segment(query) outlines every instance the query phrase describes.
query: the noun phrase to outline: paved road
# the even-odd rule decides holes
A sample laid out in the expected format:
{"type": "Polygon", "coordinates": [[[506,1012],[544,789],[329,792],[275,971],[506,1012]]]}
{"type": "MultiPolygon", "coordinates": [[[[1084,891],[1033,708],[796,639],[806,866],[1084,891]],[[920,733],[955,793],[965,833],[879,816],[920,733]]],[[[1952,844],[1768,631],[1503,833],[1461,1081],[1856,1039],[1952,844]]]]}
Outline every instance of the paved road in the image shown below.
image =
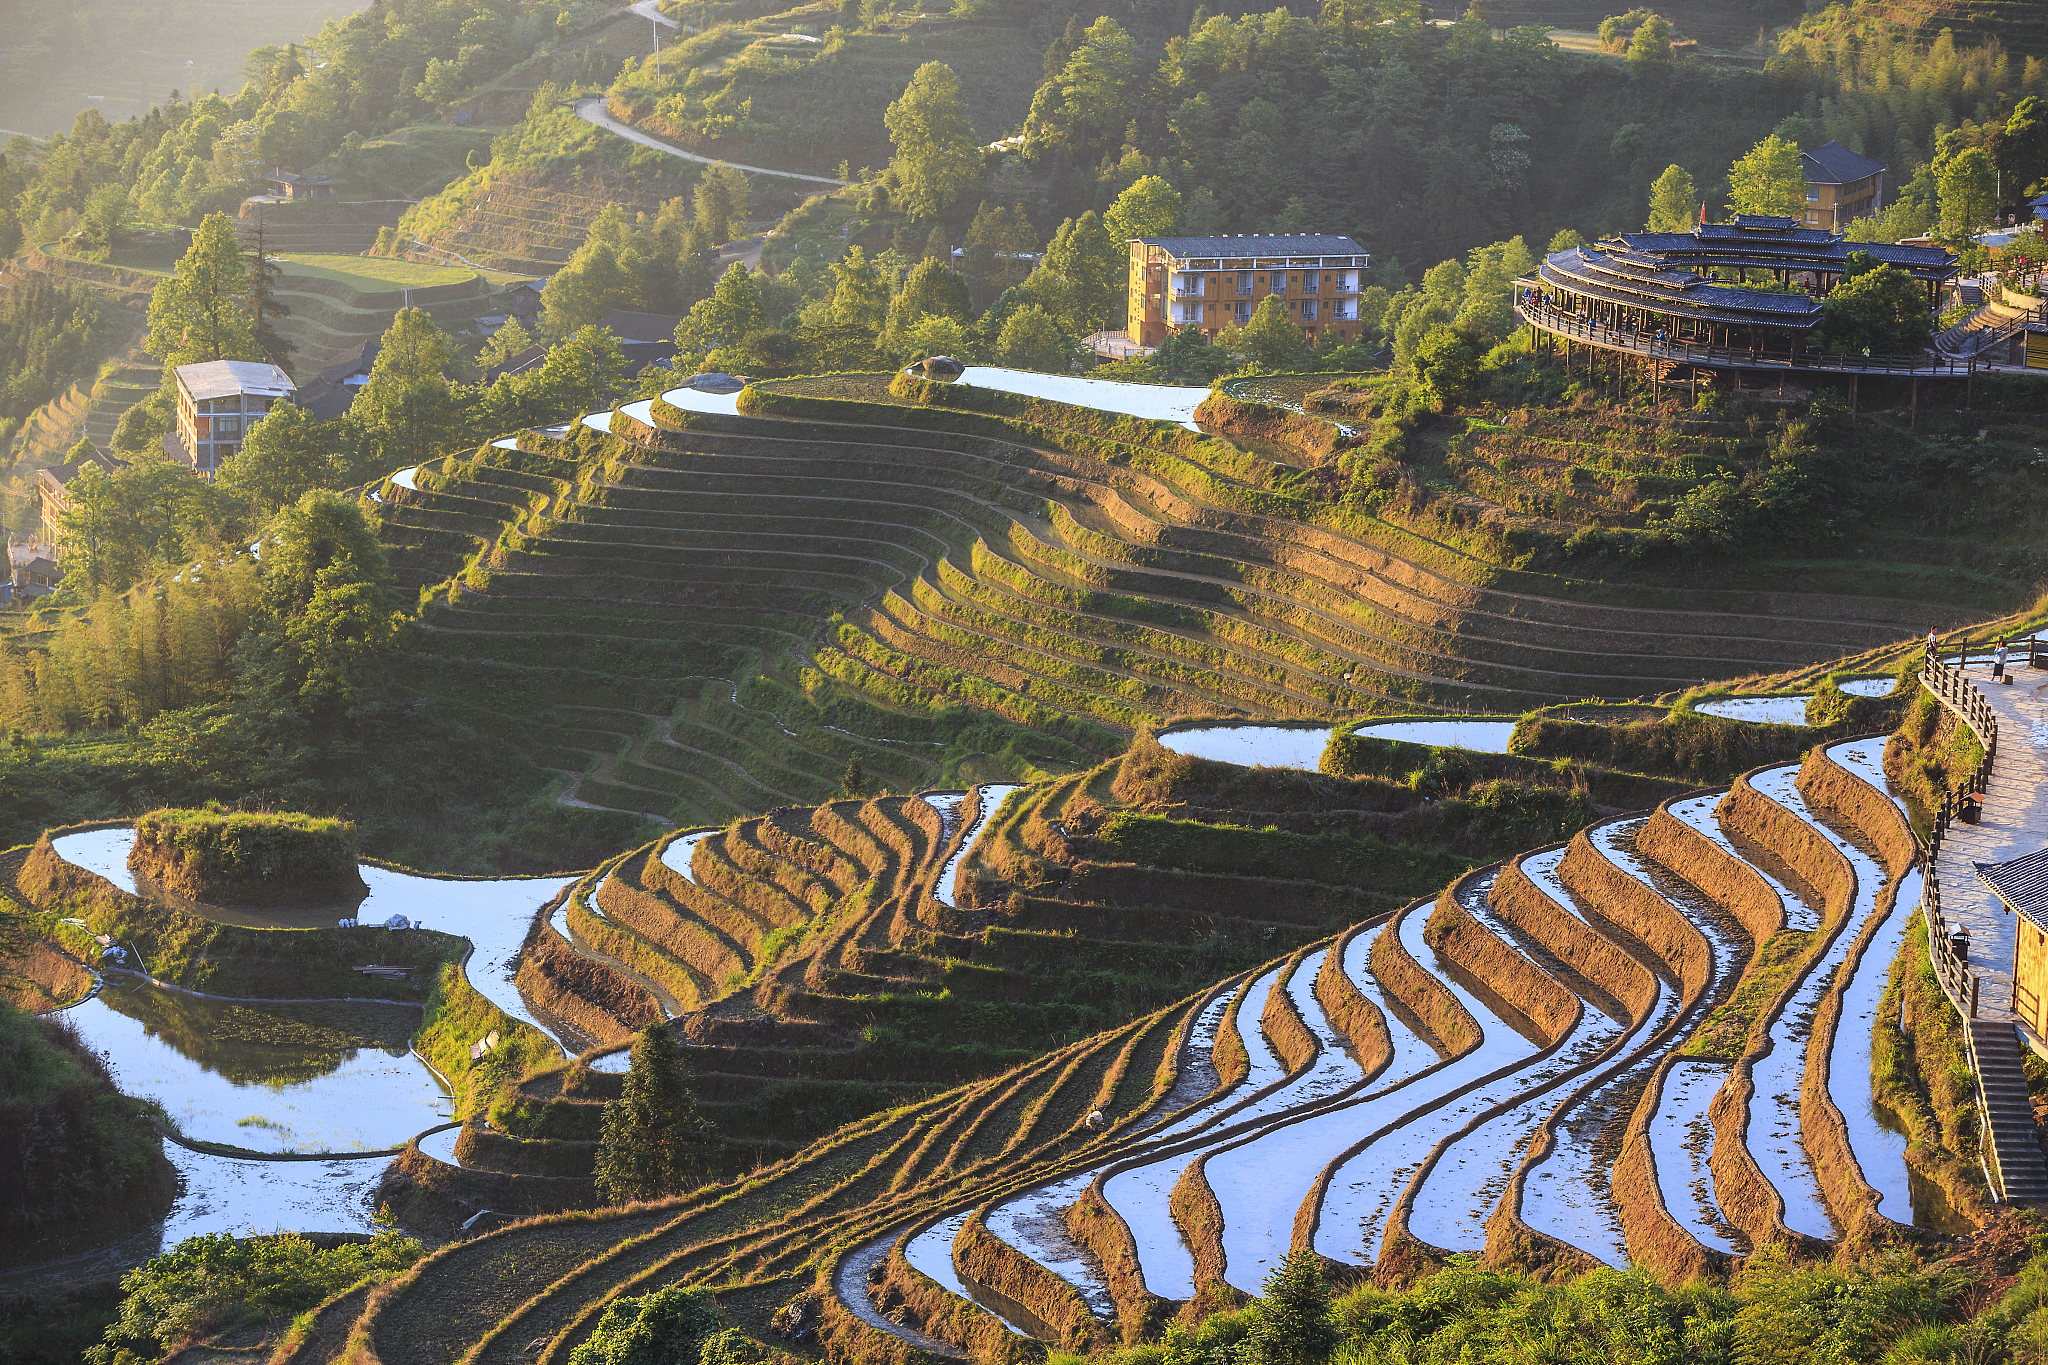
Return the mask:
{"type": "Polygon", "coordinates": [[[601,97],[586,97],[575,101],[575,111],[580,118],[627,140],[678,158],[706,164],[728,164],[745,172],[838,187],[846,186],[849,182],[821,176],[726,161],[721,158],[704,156],[687,151],[617,121],[605,113],[605,100],[601,97]]]}
{"type": "Polygon", "coordinates": [[[767,234],[763,233],[746,239],[729,242],[719,249],[717,258],[720,270],[736,260],[750,271],[759,271],[761,254],[767,234]]]}
{"type": "Polygon", "coordinates": [[[1938,861],[1943,915],[1956,928],[1967,924],[1971,938],[1970,969],[1982,976],[1979,1017],[2010,1020],[2016,921],[1997,896],[1974,875],[1973,862],[2003,862],[2048,846],[2048,675],[2027,666],[2023,647],[2010,686],[1992,682],[1989,663],[1972,662],[1965,673],[1987,700],[1998,720],[1998,749],[1978,826],[1955,822],[1944,837],[1938,861]]]}
{"type": "Polygon", "coordinates": [[[673,29],[684,28],[678,21],[660,13],[657,7],[659,0],[638,0],[629,7],[631,11],[657,23],[673,29]]]}

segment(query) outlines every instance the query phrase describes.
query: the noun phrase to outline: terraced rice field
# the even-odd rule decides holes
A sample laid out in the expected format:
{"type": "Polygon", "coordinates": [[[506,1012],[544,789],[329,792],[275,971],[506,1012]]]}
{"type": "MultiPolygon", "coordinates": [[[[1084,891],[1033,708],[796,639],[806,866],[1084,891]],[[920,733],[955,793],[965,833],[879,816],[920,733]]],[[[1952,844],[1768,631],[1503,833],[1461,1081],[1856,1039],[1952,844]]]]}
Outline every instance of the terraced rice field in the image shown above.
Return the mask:
{"type": "Polygon", "coordinates": [[[383,535],[401,575],[424,596],[432,659],[418,685],[447,689],[495,677],[521,684],[491,692],[505,736],[574,785],[573,801],[697,825],[830,797],[854,757],[873,786],[902,791],[938,782],[1028,778],[1075,770],[1119,750],[1131,732],[1190,717],[1330,720],[1364,713],[1515,712],[1555,700],[1657,694],[1728,674],[1774,671],[1891,643],[1917,618],[1907,603],[1810,595],[1614,589],[1492,568],[1408,526],[1265,490],[1271,466],[1181,426],[955,386],[1009,416],[931,409],[892,400],[882,377],[756,385],[744,403],[687,389],[591,417],[561,440],[534,433],[433,462],[377,494],[383,535]]]}
{"type": "MultiPolygon", "coordinates": [[[[565,1360],[610,1299],[668,1282],[716,1286],[729,1311],[795,1313],[834,1360],[1003,1355],[1029,1337],[1075,1350],[1154,1330],[1179,1303],[1249,1294],[1291,1249],[1395,1280],[1463,1251],[1559,1272],[1630,1263],[1682,1282],[1765,1245],[1870,1244],[1895,1224],[1939,1217],[1874,1105],[1867,1054],[1885,978],[1917,896],[1901,809],[1876,784],[1878,741],[1845,741],[1495,864],[1378,840],[1367,779],[1260,773],[1234,787],[1174,750],[1310,770],[1331,723],[1378,711],[1392,739],[1499,750],[1505,715],[1554,698],[1635,695],[1748,668],[1810,686],[1838,654],[1892,645],[1896,604],[1792,595],[1665,594],[1659,608],[1476,566],[1411,529],[1272,494],[1234,448],[1180,428],[997,394],[986,413],[896,403],[880,381],[844,376],[717,397],[686,390],[416,467],[376,489],[383,537],[424,603],[433,660],[420,685],[482,677],[535,757],[574,784],[564,799],[656,814],[673,829],[582,880],[524,960],[578,950],[593,972],[519,975],[551,1016],[629,1033],[619,1007],[678,1016],[731,1180],[655,1206],[529,1222],[449,1247],[354,1323],[380,1361],[565,1360]],[[1353,864],[1327,868],[1271,851],[1335,819],[1353,864]],[[1126,736],[1181,719],[1158,746],[1126,736]]],[[[468,1192],[435,1147],[399,1165],[466,1209],[500,1189],[530,1201],[586,1179],[600,1105],[619,1085],[615,1053],[532,1076],[454,1144],[468,1192]]]]}
{"type": "MultiPolygon", "coordinates": [[[[988,1354],[1023,1336],[1078,1349],[1148,1327],[1179,1301],[1253,1291],[1289,1249],[1312,1248],[1342,1266],[1400,1275],[1467,1251],[1564,1271],[1630,1263],[1682,1281],[1766,1244],[1866,1243],[1888,1226],[1941,1215],[1914,1206],[1904,1142],[1886,1128],[1870,1092],[1869,1030],[1918,880],[1876,850],[1902,847],[1903,815],[1871,777],[1879,740],[1849,740],[1647,814],[1604,820],[1561,844],[1471,872],[1433,898],[1348,910],[1349,929],[1299,945],[1119,1028],[861,1119],[769,1161],[745,1184],[714,1186],[666,1205],[520,1226],[454,1246],[357,1323],[385,1361],[437,1358],[443,1347],[414,1341],[427,1303],[481,1290],[479,1276],[546,1248],[553,1259],[492,1297],[510,1316],[445,1344],[514,1360],[512,1342],[546,1338],[542,1361],[564,1359],[608,1298],[662,1282],[717,1284],[728,1302],[805,1302],[833,1359],[988,1354]],[[1756,947],[1783,934],[1798,946],[1793,968],[1736,1043],[1715,1054],[1689,1045],[1756,967],[1756,947]]],[[[994,800],[992,792],[849,801],[666,837],[617,864],[601,882],[602,923],[707,980],[744,965],[756,984],[698,1007],[688,1021],[707,1096],[723,1122],[790,1073],[851,1076],[873,1065],[832,1013],[920,970],[910,946],[926,934],[974,959],[960,931],[1032,920],[1108,890],[1092,869],[989,916],[981,890],[1054,852],[1094,780],[1071,779],[994,800]],[[778,918],[815,905],[799,952],[764,950],[778,918]],[[934,889],[958,862],[957,906],[942,906],[934,889]]],[[[579,1103],[595,1103],[618,1078],[586,1072],[579,1103]]],[[[1155,868],[1151,898],[1192,894],[1155,868]]],[[[1232,900],[1253,914],[1249,883],[1232,900]]]]}
{"type": "MultiPolygon", "coordinates": [[[[1796,1233],[1833,1241],[1877,1219],[1912,1223],[1904,1141],[1874,1117],[1867,1060],[1872,1009],[1918,889],[1862,851],[1870,837],[1804,793],[1859,782],[1881,740],[1863,740],[1748,776],[1712,816],[1836,892],[1813,908],[1819,926],[1790,1000],[1758,1025],[1742,1058],[1670,1063],[1694,1026],[1736,987],[1756,936],[1785,918],[1775,889],[1732,910],[1703,887],[1783,885],[1712,840],[1668,811],[1597,826],[1565,845],[1477,875],[1375,927],[1258,975],[1218,1025],[1213,1054],[1241,1051],[1235,1085],[1132,1141],[1142,1154],[1104,1166],[1094,1186],[1115,1221],[1133,1256],[1075,1260],[1045,1228],[1056,1196],[1081,1202],[1082,1174],[1020,1197],[1032,1220],[988,1214],[986,1228],[1068,1285],[1105,1320],[1104,1300],[1190,1299],[1217,1281],[1252,1293],[1290,1247],[1311,1246],[1334,1261],[1367,1267],[1467,1251],[1580,1266],[1641,1264],[1672,1273],[1796,1233]],[[1803,1068],[1817,1055],[1833,1059],[1823,1093],[1806,1095],[1768,1066],[1803,1068]],[[1847,1140],[1858,1180],[1814,1157],[1818,1129],[1847,1140]],[[1345,1036],[1331,1024],[1332,1000],[1349,989],[1372,1023],[1345,1036]],[[1835,1030],[1813,1027],[1816,996],[1852,1002],[1835,1030]],[[1309,1047],[1279,1061],[1284,1036],[1305,1026],[1309,1047]],[[1832,855],[1854,868],[1851,881],[1825,878],[1832,855]],[[1745,1116],[1739,1077],[1754,1085],[1758,1105],[1745,1116]],[[1783,1201],[1760,1199],[1757,1177],[1783,1201]],[[1792,1108],[1770,1110],[1782,1087],[1792,1108]]],[[[927,1267],[960,1223],[943,1219],[909,1243],[910,1264],[927,1267]]],[[[950,1292],[974,1292],[956,1240],[950,1292]]],[[[1873,790],[1882,819],[1898,809],[1873,790]]]]}

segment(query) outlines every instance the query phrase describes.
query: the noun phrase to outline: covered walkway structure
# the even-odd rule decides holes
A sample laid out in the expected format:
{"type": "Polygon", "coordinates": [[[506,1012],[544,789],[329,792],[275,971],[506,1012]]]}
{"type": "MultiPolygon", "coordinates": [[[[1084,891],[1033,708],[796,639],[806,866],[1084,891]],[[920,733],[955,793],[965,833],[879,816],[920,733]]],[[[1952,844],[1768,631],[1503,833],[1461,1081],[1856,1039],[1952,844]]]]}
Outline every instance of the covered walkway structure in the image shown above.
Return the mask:
{"type": "Polygon", "coordinates": [[[1848,278],[1863,252],[1872,264],[1901,268],[1925,288],[1931,314],[1943,283],[1958,273],[1957,261],[1944,248],[1853,242],[1826,230],[1797,226],[1791,218],[1739,216],[1729,223],[1703,224],[1693,231],[1628,233],[1549,255],[1517,288],[1516,314],[1538,334],[1564,346],[1569,360],[1573,345],[1644,359],[1660,381],[1682,366],[1714,373],[1810,373],[1968,378],[1976,366],[1925,352],[1915,355],[1869,355],[1816,352],[1807,339],[1821,319],[1821,299],[1848,278]]]}

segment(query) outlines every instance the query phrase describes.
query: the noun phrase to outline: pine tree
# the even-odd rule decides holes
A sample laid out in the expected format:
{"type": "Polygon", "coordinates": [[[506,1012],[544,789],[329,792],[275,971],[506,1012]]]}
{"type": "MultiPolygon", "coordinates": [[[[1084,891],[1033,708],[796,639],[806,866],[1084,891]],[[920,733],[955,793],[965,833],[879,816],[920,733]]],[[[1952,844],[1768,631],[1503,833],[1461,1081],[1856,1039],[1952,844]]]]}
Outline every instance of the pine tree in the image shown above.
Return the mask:
{"type": "Polygon", "coordinates": [[[619,1099],[605,1103],[601,1118],[601,1138],[594,1174],[600,1194],[613,1203],[661,1198],[684,1190],[701,1167],[711,1139],[711,1125],[696,1112],[690,1069],[664,1023],[647,1027],[632,1046],[628,1073],[619,1099]]]}
{"type": "Polygon", "coordinates": [[[256,344],[272,363],[285,367],[297,346],[277,332],[275,323],[291,315],[291,310],[276,298],[276,285],[283,272],[281,267],[267,255],[264,222],[259,213],[253,239],[248,250],[247,291],[243,311],[249,319],[256,344]]]}
{"type": "Polygon", "coordinates": [[[850,756],[842,778],[842,790],[849,796],[858,796],[863,794],[865,786],[864,770],[858,753],[850,756]]]}
{"type": "Polygon", "coordinates": [[[1308,1250],[1289,1253],[1264,1284],[1264,1293],[1245,1340],[1245,1357],[1250,1365],[1323,1365],[1338,1344],[1339,1334],[1332,1317],[1332,1297],[1316,1254],[1308,1250]]]}

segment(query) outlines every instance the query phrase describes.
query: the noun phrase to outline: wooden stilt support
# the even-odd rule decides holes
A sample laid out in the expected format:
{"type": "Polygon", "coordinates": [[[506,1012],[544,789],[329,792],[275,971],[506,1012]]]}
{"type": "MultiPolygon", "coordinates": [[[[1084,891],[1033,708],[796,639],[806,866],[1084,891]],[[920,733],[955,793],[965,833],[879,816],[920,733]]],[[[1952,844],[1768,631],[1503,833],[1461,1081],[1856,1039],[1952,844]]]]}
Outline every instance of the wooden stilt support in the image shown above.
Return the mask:
{"type": "Polygon", "coordinates": [[[1852,419],[1857,413],[1857,394],[1858,376],[1851,374],[1850,413],[1852,419]]]}

